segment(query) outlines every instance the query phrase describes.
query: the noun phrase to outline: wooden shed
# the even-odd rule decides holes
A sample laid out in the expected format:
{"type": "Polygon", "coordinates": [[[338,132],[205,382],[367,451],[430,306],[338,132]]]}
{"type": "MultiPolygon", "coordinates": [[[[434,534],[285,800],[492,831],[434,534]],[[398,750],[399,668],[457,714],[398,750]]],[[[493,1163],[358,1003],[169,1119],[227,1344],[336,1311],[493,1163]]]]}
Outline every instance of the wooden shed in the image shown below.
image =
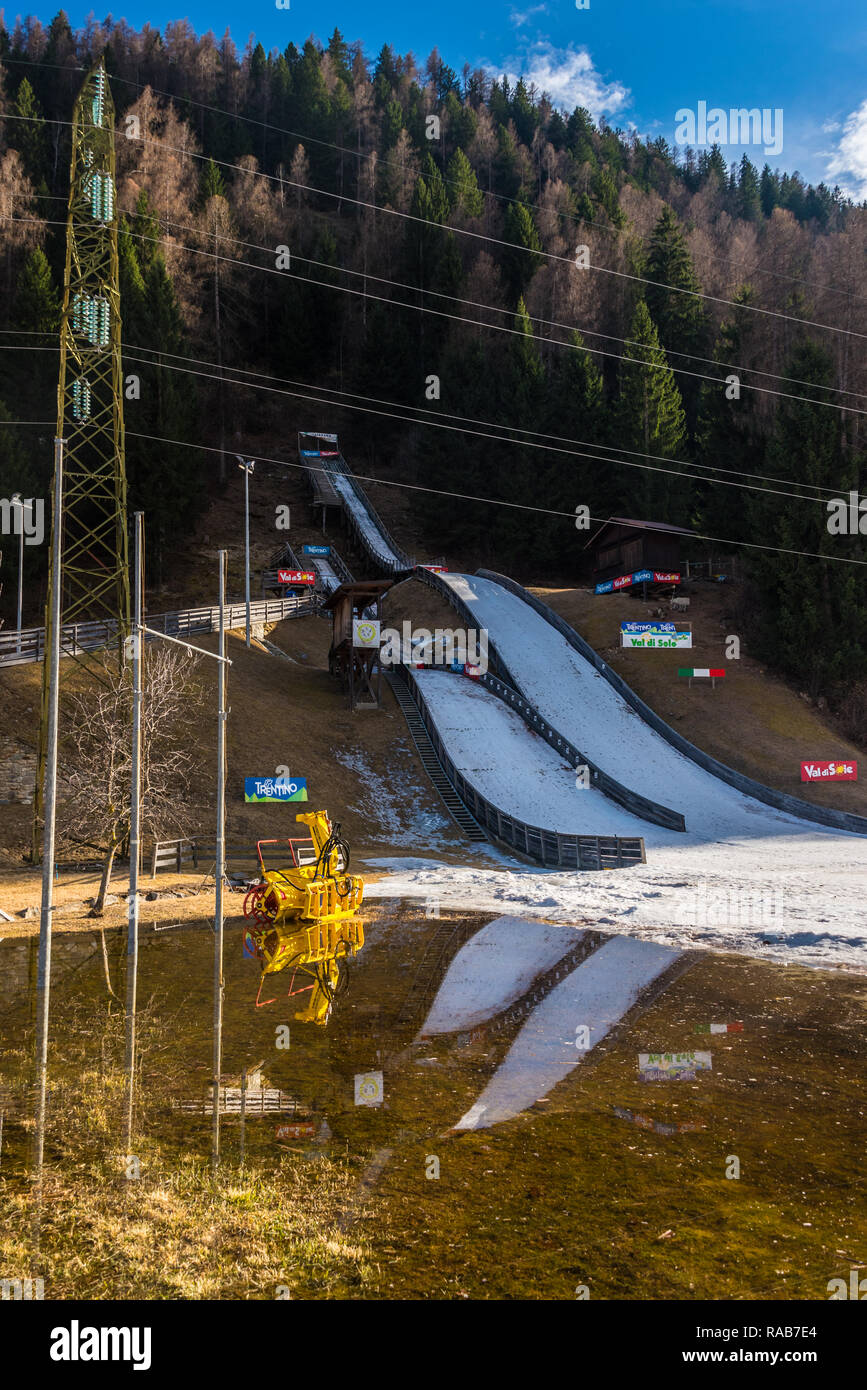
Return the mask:
{"type": "Polygon", "coordinates": [[[693,536],[689,530],[664,523],[617,517],[611,517],[598,529],[585,546],[591,560],[593,584],[644,570],[679,572],[682,564],[684,542],[683,538],[693,536]]]}

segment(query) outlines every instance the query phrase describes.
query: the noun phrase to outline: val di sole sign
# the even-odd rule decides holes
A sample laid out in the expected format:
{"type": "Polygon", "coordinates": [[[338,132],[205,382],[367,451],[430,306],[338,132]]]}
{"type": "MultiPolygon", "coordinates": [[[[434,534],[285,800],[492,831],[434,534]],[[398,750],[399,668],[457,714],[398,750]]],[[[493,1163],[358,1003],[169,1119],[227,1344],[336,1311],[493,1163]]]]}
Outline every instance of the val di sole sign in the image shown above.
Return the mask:
{"type": "Polygon", "coordinates": [[[826,780],[848,780],[857,781],[857,761],[848,760],[840,761],[827,761],[801,762],[801,778],[802,782],[826,780]]]}
{"type": "Polygon", "coordinates": [[[692,633],[690,629],[677,629],[673,623],[621,623],[621,646],[625,648],[653,649],[692,648],[692,633]]]}
{"type": "Polygon", "coordinates": [[[315,572],[285,569],[279,569],[277,575],[278,583],[282,585],[314,585],[316,580],[316,576],[315,572]]]}
{"type": "Polygon", "coordinates": [[[297,778],[272,777],[268,778],[245,778],[245,803],[307,801],[308,796],[306,779],[297,778]]]}
{"type": "Polygon", "coordinates": [[[655,584],[680,584],[681,577],[679,573],[642,570],[599,583],[595,587],[595,595],[618,591],[636,584],[645,582],[655,584]]]}

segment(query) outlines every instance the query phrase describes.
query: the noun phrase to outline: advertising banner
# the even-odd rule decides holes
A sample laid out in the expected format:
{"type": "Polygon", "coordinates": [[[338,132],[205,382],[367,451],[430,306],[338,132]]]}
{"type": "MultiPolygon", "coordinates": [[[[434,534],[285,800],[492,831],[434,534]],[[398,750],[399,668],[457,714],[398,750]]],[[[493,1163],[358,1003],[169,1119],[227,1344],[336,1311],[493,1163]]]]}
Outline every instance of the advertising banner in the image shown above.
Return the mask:
{"type": "Polygon", "coordinates": [[[248,777],[245,781],[245,802],[274,802],[307,801],[308,797],[306,779],[297,778],[275,777],[262,778],[248,777]]]}
{"type": "Polygon", "coordinates": [[[307,571],[280,569],[277,576],[279,584],[290,585],[314,585],[316,580],[316,573],[307,571]]]}
{"type": "Polygon", "coordinates": [[[306,555],[326,556],[330,555],[331,551],[330,545],[308,545],[306,544],[302,546],[302,553],[306,555]]]}
{"type": "Polygon", "coordinates": [[[825,780],[848,780],[857,781],[857,761],[847,760],[845,761],[818,761],[801,763],[801,782],[825,780]]]}
{"type": "Polygon", "coordinates": [[[380,620],[375,620],[360,618],[354,618],[353,623],[353,646],[359,648],[378,649],[380,645],[380,620]]]}
{"type": "Polygon", "coordinates": [[[652,628],[642,633],[621,632],[621,646],[625,648],[653,649],[678,648],[692,648],[692,630],[678,630],[664,631],[652,628]]]}
{"type": "Polygon", "coordinates": [[[663,583],[680,584],[681,577],[679,573],[642,570],[599,583],[595,587],[595,595],[611,592],[615,592],[638,583],[663,583]]]}

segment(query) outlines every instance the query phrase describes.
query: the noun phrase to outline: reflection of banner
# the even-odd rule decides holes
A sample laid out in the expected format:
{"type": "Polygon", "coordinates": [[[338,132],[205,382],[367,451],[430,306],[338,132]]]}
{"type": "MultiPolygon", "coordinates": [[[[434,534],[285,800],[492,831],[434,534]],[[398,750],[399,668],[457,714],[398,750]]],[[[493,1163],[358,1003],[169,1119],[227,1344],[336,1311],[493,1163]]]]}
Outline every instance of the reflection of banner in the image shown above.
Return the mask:
{"type": "Polygon", "coordinates": [[[801,781],[814,781],[822,779],[845,780],[857,781],[857,761],[848,760],[844,762],[837,761],[801,762],[801,781]]]}
{"type": "Polygon", "coordinates": [[[418,564],[415,568],[420,568],[435,573],[447,573],[448,571],[447,567],[441,565],[431,564],[418,564]]]}
{"type": "Polygon", "coordinates": [[[304,801],[308,800],[306,779],[296,778],[291,779],[281,776],[266,778],[245,778],[245,802],[273,802],[304,801]]]}
{"type": "Polygon", "coordinates": [[[380,645],[380,620],[361,619],[355,618],[353,622],[353,647],[360,648],[378,649],[380,645]]]}
{"type": "Polygon", "coordinates": [[[681,577],[679,573],[669,572],[660,572],[648,570],[642,570],[599,583],[595,587],[595,594],[601,594],[620,590],[638,583],[666,583],[679,584],[681,577]]]}
{"type": "Polygon", "coordinates": [[[276,1131],[276,1138],[287,1140],[312,1137],[316,1135],[317,1127],[316,1122],[294,1122],[286,1124],[278,1125],[276,1131]]]}
{"type": "Polygon", "coordinates": [[[712,1053],[700,1051],[694,1052],[688,1051],[672,1053],[639,1053],[639,1071],[641,1080],[678,1079],[694,1080],[699,1072],[712,1069],[712,1053]]]}
{"type": "Polygon", "coordinates": [[[355,1104],[368,1106],[379,1105],[383,1100],[383,1075],[382,1071],[363,1074],[356,1074],[354,1078],[355,1104]]]}

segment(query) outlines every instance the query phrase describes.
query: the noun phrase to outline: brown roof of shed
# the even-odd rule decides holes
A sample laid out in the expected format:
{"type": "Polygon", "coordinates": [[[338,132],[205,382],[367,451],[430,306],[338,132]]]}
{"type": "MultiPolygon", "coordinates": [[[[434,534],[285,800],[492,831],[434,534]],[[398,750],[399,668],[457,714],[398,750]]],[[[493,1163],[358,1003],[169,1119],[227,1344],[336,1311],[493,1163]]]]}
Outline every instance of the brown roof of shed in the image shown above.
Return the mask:
{"type": "Polygon", "coordinates": [[[694,535],[691,530],[666,523],[626,518],[613,516],[603,523],[588,541],[584,548],[589,548],[609,525],[620,525],[642,530],[649,530],[684,535],[694,535]]]}

